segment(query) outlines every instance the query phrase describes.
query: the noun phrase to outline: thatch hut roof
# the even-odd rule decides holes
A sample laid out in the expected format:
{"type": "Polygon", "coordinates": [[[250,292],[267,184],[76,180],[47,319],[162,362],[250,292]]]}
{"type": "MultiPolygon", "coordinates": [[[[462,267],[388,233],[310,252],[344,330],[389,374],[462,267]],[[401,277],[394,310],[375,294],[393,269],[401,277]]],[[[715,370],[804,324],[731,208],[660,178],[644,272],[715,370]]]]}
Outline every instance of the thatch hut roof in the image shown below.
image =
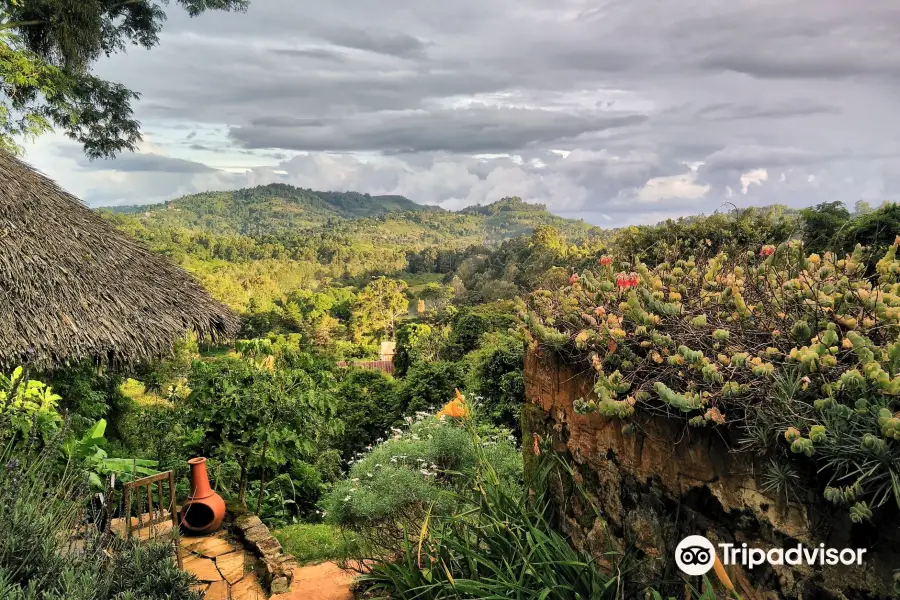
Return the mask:
{"type": "Polygon", "coordinates": [[[0,368],[29,363],[39,368],[50,368],[85,358],[121,364],[134,364],[168,355],[174,342],[193,330],[204,338],[220,339],[234,334],[238,321],[231,311],[216,301],[184,270],[125,236],[55,183],[15,157],[0,151],[0,368]]]}

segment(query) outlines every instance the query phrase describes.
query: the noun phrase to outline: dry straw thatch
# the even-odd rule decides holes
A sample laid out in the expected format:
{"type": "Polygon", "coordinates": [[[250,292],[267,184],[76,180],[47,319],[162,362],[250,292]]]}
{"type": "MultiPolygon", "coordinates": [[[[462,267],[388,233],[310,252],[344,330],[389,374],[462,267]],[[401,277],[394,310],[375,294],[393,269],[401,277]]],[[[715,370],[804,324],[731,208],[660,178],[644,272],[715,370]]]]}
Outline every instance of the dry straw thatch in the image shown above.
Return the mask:
{"type": "Polygon", "coordinates": [[[174,342],[192,331],[214,340],[228,337],[237,330],[237,317],[214,299],[182,269],[131,240],[46,177],[13,156],[0,151],[0,368],[29,363],[42,370],[85,358],[116,364],[134,364],[168,355],[174,342]]]}

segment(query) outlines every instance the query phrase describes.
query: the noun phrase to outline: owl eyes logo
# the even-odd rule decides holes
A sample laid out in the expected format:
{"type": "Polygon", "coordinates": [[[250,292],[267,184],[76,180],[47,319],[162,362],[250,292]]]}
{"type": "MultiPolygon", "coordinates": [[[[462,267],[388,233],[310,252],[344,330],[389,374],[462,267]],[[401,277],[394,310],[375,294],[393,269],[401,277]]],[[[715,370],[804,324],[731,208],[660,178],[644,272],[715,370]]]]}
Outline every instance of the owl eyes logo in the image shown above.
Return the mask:
{"type": "Polygon", "coordinates": [[[705,565],[709,560],[709,550],[700,546],[690,546],[683,549],[681,555],[681,561],[687,565],[705,565]]]}
{"type": "Polygon", "coordinates": [[[715,551],[712,543],[703,536],[696,535],[692,535],[683,539],[676,548],[675,557],[676,563],[681,571],[690,576],[700,576],[705,574],[713,567],[715,559],[715,551]]]}

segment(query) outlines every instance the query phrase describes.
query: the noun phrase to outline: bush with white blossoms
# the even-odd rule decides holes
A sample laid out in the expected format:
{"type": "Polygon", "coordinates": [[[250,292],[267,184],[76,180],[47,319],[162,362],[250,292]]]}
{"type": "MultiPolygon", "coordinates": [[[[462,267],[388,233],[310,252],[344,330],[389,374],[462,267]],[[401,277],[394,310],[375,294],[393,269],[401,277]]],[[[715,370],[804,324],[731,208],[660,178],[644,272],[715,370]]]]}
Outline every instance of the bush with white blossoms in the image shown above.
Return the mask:
{"type": "Polygon", "coordinates": [[[331,522],[359,533],[372,547],[388,550],[399,548],[404,538],[404,530],[417,531],[423,518],[429,511],[433,514],[451,514],[458,509],[456,494],[468,485],[477,466],[476,443],[480,446],[503,482],[511,488],[520,488],[522,479],[522,461],[511,432],[491,425],[470,423],[451,417],[436,417],[426,413],[417,413],[416,418],[408,418],[404,427],[391,429],[388,438],[354,459],[346,479],[336,483],[322,504],[331,522]]]}

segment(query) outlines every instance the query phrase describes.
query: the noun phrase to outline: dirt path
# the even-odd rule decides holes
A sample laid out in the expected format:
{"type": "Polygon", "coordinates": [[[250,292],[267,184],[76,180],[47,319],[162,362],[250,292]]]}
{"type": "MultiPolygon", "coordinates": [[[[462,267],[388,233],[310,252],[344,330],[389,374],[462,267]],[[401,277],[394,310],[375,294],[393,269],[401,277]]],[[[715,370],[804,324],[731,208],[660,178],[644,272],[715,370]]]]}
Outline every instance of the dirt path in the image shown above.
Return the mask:
{"type": "Polygon", "coordinates": [[[345,571],[332,562],[326,562],[321,564],[299,567],[294,570],[294,576],[290,592],[270,597],[270,600],[352,600],[353,596],[350,587],[354,578],[352,572],[345,571]]]}

